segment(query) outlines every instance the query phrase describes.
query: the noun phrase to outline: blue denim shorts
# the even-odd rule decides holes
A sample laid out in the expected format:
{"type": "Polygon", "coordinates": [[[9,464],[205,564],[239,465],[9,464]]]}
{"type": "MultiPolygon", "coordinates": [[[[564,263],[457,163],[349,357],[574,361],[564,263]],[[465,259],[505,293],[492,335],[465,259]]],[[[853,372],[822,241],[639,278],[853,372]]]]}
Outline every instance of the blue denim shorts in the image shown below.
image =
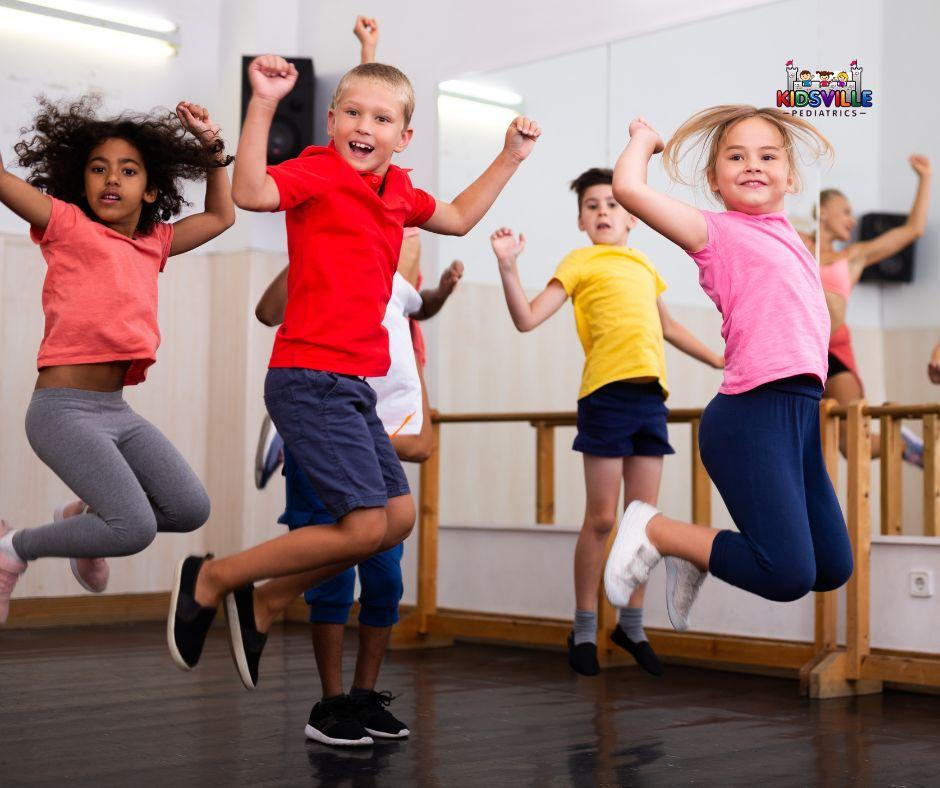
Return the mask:
{"type": "Polygon", "coordinates": [[[408,494],[410,489],[402,467],[375,409],[376,394],[363,379],[329,372],[299,368],[271,368],[265,380],[265,403],[272,420],[290,452],[310,482],[326,508],[337,521],[354,509],[385,506],[389,498],[408,494]]]}
{"type": "Polygon", "coordinates": [[[662,390],[658,383],[632,383],[624,381],[614,381],[578,400],[577,419],[577,434],[572,448],[582,453],[605,457],[660,456],[675,453],[668,440],[667,421],[668,409],[666,408],[662,390]]]}

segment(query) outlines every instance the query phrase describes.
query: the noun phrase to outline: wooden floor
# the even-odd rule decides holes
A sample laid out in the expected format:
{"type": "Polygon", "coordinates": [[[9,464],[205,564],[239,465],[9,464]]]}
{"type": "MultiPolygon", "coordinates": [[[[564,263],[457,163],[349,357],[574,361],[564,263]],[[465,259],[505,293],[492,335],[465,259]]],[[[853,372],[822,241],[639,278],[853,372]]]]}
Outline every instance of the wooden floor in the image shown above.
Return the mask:
{"type": "Polygon", "coordinates": [[[162,626],[148,625],[43,631],[0,631],[0,785],[195,786],[214,788],[241,785],[443,786],[654,786],[939,785],[940,773],[940,703],[936,697],[892,692],[860,699],[812,702],[797,696],[795,681],[667,666],[667,676],[657,680],[631,668],[615,669],[595,679],[575,678],[561,653],[463,644],[454,648],[389,654],[381,686],[401,695],[392,708],[412,729],[412,739],[353,752],[331,749],[305,740],[303,729],[318,686],[306,626],[289,625],[273,634],[262,664],[261,686],[254,693],[241,690],[220,629],[213,632],[201,665],[194,673],[178,672],[166,654],[162,626]]]}

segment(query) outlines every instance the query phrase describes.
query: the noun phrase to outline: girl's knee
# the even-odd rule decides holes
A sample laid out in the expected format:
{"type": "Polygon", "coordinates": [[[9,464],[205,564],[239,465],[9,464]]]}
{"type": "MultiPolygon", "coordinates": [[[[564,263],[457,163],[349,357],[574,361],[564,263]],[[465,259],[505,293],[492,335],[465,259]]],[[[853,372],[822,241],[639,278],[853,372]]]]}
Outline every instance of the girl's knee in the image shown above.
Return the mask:
{"type": "Polygon", "coordinates": [[[784,566],[772,573],[767,591],[764,596],[772,601],[785,602],[795,601],[805,596],[813,589],[816,582],[816,570],[808,561],[784,566]]]}
{"type": "Polygon", "coordinates": [[[126,518],[122,518],[123,522],[108,522],[112,529],[113,543],[110,554],[114,556],[127,556],[139,553],[148,547],[155,540],[157,533],[157,522],[152,510],[126,518]]]}
{"type": "Polygon", "coordinates": [[[586,512],[583,528],[584,530],[597,536],[606,538],[614,527],[616,519],[614,513],[602,513],[602,514],[586,512]]]}
{"type": "Polygon", "coordinates": [[[851,553],[847,553],[830,559],[825,565],[817,567],[817,578],[813,590],[822,592],[835,590],[843,586],[851,577],[853,570],[853,559],[851,553]]]}
{"type": "Polygon", "coordinates": [[[178,516],[178,531],[183,532],[190,532],[198,529],[208,521],[211,511],[211,501],[205,489],[201,487],[189,495],[181,504],[178,516]]]}

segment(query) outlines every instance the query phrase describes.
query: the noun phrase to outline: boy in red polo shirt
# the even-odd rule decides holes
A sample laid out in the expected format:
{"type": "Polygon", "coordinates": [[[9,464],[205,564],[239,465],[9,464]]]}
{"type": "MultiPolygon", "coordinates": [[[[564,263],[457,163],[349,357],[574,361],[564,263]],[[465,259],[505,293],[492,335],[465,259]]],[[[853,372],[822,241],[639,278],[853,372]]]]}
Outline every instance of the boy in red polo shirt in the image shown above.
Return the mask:
{"type": "Polygon", "coordinates": [[[404,473],[375,410],[375,394],[362,378],[386,375],[390,362],[387,334],[382,325],[405,225],[445,234],[465,235],[483,216],[523,160],[529,155],[541,131],[531,119],[517,117],[508,129],[503,150],[481,176],[449,204],[413,187],[407,173],[390,162],[411,141],[414,93],[406,76],[393,67],[375,63],[362,64],[344,75],[335,92],[328,118],[329,147],[308,147],[299,157],[274,167],[266,167],[268,135],[278,102],[291,91],[298,73],[284,58],[265,54],[249,64],[249,77],[253,90],[241,136],[233,180],[233,198],[240,208],[257,211],[286,210],[289,264],[287,309],[275,342],[265,386],[265,404],[278,430],[337,524],[297,530],[227,558],[188,556],[178,567],[168,619],[168,644],[175,663],[184,670],[195,667],[218,605],[224,597],[233,657],[246,688],[257,685],[258,664],[270,624],[301,592],[376,553],[403,542],[414,525],[415,509],[404,473]],[[252,582],[276,577],[255,589],[252,582]]]}

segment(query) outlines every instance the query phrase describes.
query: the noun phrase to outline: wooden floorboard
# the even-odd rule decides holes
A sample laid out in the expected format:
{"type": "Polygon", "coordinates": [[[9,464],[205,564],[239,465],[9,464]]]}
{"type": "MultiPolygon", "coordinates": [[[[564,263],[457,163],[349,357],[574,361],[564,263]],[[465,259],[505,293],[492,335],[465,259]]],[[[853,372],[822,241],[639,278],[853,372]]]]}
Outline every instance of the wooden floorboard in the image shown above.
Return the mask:
{"type": "MultiPolygon", "coordinates": [[[[263,662],[260,688],[253,692],[243,691],[232,666],[221,628],[214,629],[200,667],[187,674],[176,669],[168,658],[160,624],[45,630],[0,631],[0,785],[188,786],[309,785],[390,786],[534,786],[817,785],[935,785],[940,768],[940,734],[935,697],[894,692],[862,698],[813,702],[797,695],[797,681],[721,673],[671,665],[659,680],[630,667],[612,669],[591,680],[572,675],[561,652],[459,643],[454,648],[389,653],[380,686],[399,696],[391,708],[414,732],[410,741],[383,744],[357,752],[333,750],[305,740],[302,729],[319,688],[306,625],[286,624],[273,631],[263,662]]],[[[355,633],[349,632],[346,667],[349,676],[355,633]]]]}

